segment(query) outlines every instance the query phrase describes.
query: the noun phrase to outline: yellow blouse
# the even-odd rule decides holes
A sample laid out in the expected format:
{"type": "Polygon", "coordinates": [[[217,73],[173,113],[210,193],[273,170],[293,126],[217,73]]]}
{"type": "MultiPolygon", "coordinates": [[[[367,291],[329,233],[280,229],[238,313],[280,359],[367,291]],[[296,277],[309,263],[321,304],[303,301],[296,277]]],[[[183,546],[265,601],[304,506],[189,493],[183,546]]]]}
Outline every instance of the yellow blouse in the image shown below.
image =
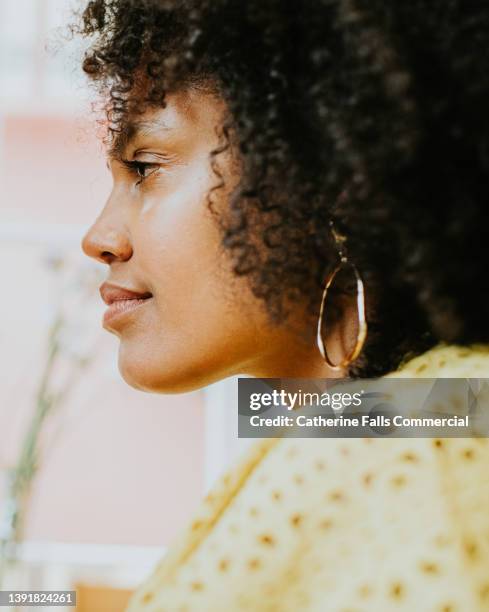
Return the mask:
{"type": "MultiPolygon", "coordinates": [[[[133,596],[126,612],[398,612],[489,612],[489,444],[486,438],[400,439],[305,439],[279,438],[259,440],[221,477],[204,500],[197,514],[148,579],[133,596]]],[[[439,345],[388,376],[405,377],[489,377],[489,345],[475,345],[470,348],[439,345]]]]}

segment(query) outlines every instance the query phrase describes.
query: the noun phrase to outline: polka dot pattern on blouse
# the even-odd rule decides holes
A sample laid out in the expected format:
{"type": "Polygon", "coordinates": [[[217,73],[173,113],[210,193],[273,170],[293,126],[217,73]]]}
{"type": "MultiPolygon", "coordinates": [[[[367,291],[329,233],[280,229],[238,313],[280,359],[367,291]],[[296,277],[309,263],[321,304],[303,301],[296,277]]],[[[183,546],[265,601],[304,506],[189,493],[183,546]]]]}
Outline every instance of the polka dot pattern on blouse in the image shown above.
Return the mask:
{"type": "MultiPolygon", "coordinates": [[[[193,520],[149,578],[134,594],[127,612],[405,612],[489,612],[489,442],[486,438],[430,439],[283,439],[258,440],[217,483],[203,502],[193,520]]],[[[392,377],[489,377],[489,347],[477,346],[470,349],[442,345],[411,361],[392,377]]]]}

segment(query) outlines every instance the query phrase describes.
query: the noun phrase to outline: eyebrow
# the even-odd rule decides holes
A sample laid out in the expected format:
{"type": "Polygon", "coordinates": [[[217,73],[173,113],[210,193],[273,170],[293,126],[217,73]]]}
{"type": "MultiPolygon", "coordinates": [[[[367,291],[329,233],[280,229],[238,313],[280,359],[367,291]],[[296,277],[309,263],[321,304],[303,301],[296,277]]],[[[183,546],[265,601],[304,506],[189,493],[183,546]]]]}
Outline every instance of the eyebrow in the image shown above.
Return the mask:
{"type": "Polygon", "coordinates": [[[172,129],[161,118],[156,120],[147,120],[129,121],[122,126],[120,130],[115,133],[108,148],[108,154],[109,158],[120,160],[123,156],[124,152],[131,142],[137,138],[143,136],[150,136],[163,131],[168,131],[172,129]]]}

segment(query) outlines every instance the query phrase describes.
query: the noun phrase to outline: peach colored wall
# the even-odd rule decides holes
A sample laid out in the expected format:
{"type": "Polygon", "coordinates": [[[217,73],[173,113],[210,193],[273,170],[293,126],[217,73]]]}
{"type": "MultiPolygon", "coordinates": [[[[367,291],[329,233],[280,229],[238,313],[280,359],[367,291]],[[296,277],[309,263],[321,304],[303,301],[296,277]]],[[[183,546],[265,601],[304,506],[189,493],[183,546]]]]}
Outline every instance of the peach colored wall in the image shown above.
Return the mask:
{"type": "Polygon", "coordinates": [[[110,187],[110,178],[103,159],[102,145],[93,135],[95,126],[93,122],[53,116],[20,116],[10,115],[3,119],[3,137],[0,143],[0,159],[2,163],[2,195],[0,203],[1,220],[9,220],[48,223],[89,224],[101,207],[110,187]]]}
{"type": "MultiPolygon", "coordinates": [[[[99,328],[102,306],[95,292],[93,296],[79,302],[72,312],[73,321],[85,328],[97,347],[95,360],[74,387],[67,405],[50,419],[43,440],[43,458],[29,509],[26,534],[30,539],[118,544],[165,545],[189,518],[203,493],[204,473],[204,423],[203,396],[201,392],[175,396],[154,396],[135,391],[121,381],[116,368],[117,340],[99,328]]],[[[45,354],[46,334],[51,311],[56,307],[56,280],[46,267],[43,258],[51,248],[42,244],[47,231],[59,228],[61,236],[68,225],[89,226],[107,194],[109,183],[100,146],[92,136],[90,122],[79,122],[67,117],[4,116],[0,115],[0,223],[4,231],[0,245],[0,275],[2,287],[0,308],[0,512],[2,508],[2,469],[13,464],[21,437],[33,408],[33,399],[45,354]],[[5,230],[15,225],[17,231],[27,228],[31,238],[23,242],[9,237],[5,230]]],[[[78,237],[67,240],[63,252],[73,269],[87,265],[81,254],[78,237]]]]}

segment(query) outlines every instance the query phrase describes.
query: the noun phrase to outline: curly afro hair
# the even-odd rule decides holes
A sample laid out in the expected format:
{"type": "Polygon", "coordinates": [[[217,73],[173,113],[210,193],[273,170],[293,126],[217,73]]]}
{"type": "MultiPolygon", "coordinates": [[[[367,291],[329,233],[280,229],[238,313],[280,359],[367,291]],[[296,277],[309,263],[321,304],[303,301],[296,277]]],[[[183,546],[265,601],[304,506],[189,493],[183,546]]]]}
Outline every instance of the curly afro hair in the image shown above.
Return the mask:
{"type": "Polygon", "coordinates": [[[211,164],[226,146],[236,146],[242,161],[242,179],[230,198],[228,218],[221,220],[223,245],[228,249],[235,273],[246,276],[255,295],[263,300],[274,323],[285,322],[294,303],[306,301],[311,317],[317,316],[324,279],[338,263],[338,250],[329,224],[346,237],[348,256],[360,272],[366,288],[369,331],[364,350],[349,372],[351,376],[378,376],[396,368],[403,361],[440,342],[464,344],[489,341],[488,300],[489,112],[489,7],[484,2],[470,3],[456,0],[206,0],[90,0],[76,29],[90,41],[82,66],[104,96],[110,134],[117,135],[130,115],[150,106],[164,106],[165,93],[176,88],[209,84],[226,102],[228,113],[222,127],[223,146],[210,153],[211,164]]]}

